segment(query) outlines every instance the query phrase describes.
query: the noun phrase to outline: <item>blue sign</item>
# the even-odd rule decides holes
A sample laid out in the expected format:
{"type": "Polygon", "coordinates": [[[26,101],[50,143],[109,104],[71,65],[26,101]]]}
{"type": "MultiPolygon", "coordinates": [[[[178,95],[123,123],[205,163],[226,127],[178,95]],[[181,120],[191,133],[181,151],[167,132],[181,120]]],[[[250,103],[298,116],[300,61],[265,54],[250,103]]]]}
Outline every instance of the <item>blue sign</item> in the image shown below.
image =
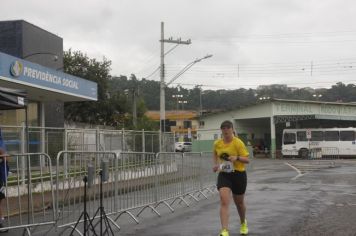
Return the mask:
{"type": "Polygon", "coordinates": [[[70,95],[96,101],[97,99],[97,83],[90,81],[58,71],[24,60],[0,52],[0,79],[1,79],[33,87],[40,88],[56,92],[70,95]]]}
{"type": "Polygon", "coordinates": [[[0,130],[0,147],[1,149],[6,150],[5,148],[5,144],[3,139],[1,127],[0,130]]]}

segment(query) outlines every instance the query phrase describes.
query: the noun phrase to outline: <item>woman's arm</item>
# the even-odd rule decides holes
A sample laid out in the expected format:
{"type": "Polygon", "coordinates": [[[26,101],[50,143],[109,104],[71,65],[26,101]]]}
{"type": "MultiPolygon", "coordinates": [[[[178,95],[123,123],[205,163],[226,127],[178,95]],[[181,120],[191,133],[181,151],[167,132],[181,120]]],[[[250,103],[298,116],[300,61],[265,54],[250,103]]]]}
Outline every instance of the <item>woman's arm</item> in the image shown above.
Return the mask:
{"type": "Polygon", "coordinates": [[[219,167],[218,157],[216,152],[214,150],[213,159],[213,170],[214,172],[218,171],[219,167]]]}
{"type": "Polygon", "coordinates": [[[9,157],[8,153],[7,155],[6,152],[2,149],[0,149],[0,159],[2,159],[4,161],[8,161],[9,157]]]}
{"type": "Polygon", "coordinates": [[[249,159],[248,156],[230,156],[229,159],[231,162],[239,161],[243,163],[247,164],[249,163],[249,159]]]}

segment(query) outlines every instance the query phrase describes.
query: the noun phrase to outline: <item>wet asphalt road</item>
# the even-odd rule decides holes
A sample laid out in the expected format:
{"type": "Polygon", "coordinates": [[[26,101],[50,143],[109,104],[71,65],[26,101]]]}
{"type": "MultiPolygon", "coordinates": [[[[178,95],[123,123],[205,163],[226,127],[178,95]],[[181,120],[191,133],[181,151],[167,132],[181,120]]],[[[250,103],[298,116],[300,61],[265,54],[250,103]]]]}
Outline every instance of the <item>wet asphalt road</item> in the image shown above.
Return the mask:
{"type": "MultiPolygon", "coordinates": [[[[324,161],[273,160],[260,159],[255,159],[249,168],[248,175],[248,188],[246,196],[247,206],[247,217],[251,235],[325,235],[356,236],[356,227],[354,222],[356,218],[356,161],[348,160],[324,161]]],[[[195,235],[214,236],[218,235],[220,227],[219,212],[219,199],[217,194],[207,200],[203,200],[188,207],[180,207],[173,213],[166,212],[160,217],[152,217],[148,216],[137,225],[132,224],[122,225],[122,229],[117,235],[143,235],[147,236],[170,235],[175,236],[182,235],[195,235]]],[[[238,213],[232,203],[230,209],[230,236],[239,235],[238,213]]]]}
{"type": "MultiPolygon", "coordinates": [[[[356,160],[317,161],[287,160],[254,159],[248,168],[248,187],[246,195],[247,209],[247,217],[250,231],[249,235],[279,235],[284,236],[311,235],[356,236],[356,174],[356,160]]],[[[126,215],[121,216],[117,222],[121,230],[115,230],[115,235],[140,236],[188,236],[192,235],[217,236],[220,230],[219,207],[219,199],[218,194],[213,194],[207,199],[203,199],[198,202],[191,199],[189,208],[183,204],[174,204],[175,213],[170,212],[162,203],[158,209],[162,217],[159,217],[147,208],[139,217],[140,223],[136,224],[126,215]]],[[[230,212],[230,235],[235,236],[239,235],[238,215],[235,207],[231,203],[230,212]]],[[[60,235],[60,232],[48,228],[36,228],[32,235],[60,235]]],[[[0,235],[22,235],[23,230],[13,230],[0,235]]],[[[65,230],[62,235],[69,235],[70,231],[65,230]]]]}

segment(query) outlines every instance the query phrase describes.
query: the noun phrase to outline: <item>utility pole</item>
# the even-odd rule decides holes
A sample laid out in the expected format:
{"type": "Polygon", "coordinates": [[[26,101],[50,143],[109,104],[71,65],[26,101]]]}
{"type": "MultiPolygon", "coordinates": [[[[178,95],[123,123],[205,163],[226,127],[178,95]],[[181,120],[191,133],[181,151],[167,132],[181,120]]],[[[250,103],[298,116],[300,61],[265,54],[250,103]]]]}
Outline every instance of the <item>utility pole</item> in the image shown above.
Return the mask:
{"type": "Polygon", "coordinates": [[[202,101],[202,85],[199,85],[199,119],[201,119],[202,115],[202,106],[203,108],[202,101]]]}
{"type": "Polygon", "coordinates": [[[135,130],[137,127],[137,97],[138,93],[136,85],[135,88],[133,90],[133,126],[135,130]]]}
{"type": "Polygon", "coordinates": [[[165,55],[164,48],[164,43],[184,44],[187,45],[191,44],[191,40],[189,39],[185,41],[182,41],[181,38],[174,40],[172,38],[164,39],[164,22],[161,22],[161,37],[160,41],[161,45],[160,60],[160,130],[161,132],[165,132],[165,86],[166,88],[165,79],[165,74],[164,55],[165,55]]]}

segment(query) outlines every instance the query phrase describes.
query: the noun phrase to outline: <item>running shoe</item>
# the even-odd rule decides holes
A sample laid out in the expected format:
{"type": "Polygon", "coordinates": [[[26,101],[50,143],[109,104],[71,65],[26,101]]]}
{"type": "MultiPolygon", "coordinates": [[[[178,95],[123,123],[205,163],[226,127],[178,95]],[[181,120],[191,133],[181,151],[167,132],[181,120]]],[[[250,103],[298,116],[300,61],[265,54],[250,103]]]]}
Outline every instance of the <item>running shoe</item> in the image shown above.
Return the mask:
{"type": "Polygon", "coordinates": [[[229,236],[229,234],[228,230],[224,229],[222,230],[221,231],[219,235],[220,236],[229,236]]]}
{"type": "Polygon", "coordinates": [[[240,229],[240,234],[243,235],[247,235],[248,233],[248,228],[247,221],[245,218],[245,221],[241,224],[240,229]]]}

